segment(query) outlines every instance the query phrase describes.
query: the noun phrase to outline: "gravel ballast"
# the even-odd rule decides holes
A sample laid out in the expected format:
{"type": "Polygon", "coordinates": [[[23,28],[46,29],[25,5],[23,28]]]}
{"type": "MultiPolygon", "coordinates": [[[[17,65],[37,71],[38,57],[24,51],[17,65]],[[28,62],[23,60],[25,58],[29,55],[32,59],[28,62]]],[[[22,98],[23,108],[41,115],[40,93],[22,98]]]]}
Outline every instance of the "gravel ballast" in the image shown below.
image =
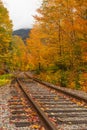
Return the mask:
{"type": "Polygon", "coordinates": [[[10,93],[10,89],[9,85],[5,85],[7,86],[0,87],[0,130],[14,130],[15,128],[15,126],[14,125],[10,123],[9,118],[10,116],[8,104],[8,100],[11,98],[10,93]]]}

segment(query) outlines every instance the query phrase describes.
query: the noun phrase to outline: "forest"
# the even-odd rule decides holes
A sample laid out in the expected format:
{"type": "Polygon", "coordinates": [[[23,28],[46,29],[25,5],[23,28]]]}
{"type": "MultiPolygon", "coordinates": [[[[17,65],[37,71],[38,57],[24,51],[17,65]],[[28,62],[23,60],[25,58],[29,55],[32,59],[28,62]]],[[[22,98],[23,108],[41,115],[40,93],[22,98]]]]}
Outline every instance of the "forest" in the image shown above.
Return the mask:
{"type": "Polygon", "coordinates": [[[34,25],[29,34],[29,38],[26,38],[25,42],[23,41],[21,37],[16,35],[12,35],[13,31],[12,26],[13,28],[12,22],[9,17],[8,11],[7,10],[3,5],[1,1],[0,2],[0,74],[3,74],[3,69],[7,74],[7,72],[24,71],[31,71],[38,78],[43,80],[60,86],[69,88],[82,90],[86,92],[87,92],[87,4],[86,0],[43,0],[41,7],[37,10],[38,14],[34,16],[36,23],[35,21],[34,25]]]}

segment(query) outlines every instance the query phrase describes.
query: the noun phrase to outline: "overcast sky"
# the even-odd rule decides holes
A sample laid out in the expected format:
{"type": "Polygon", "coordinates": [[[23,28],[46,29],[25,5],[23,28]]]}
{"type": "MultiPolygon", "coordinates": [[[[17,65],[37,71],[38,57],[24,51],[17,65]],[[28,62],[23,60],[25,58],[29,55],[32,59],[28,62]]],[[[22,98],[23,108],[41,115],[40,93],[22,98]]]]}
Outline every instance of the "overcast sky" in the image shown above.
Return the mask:
{"type": "Polygon", "coordinates": [[[14,27],[12,28],[15,30],[21,28],[31,28],[34,22],[34,18],[31,16],[36,14],[36,9],[40,7],[41,3],[41,0],[2,0],[5,6],[5,8],[6,6],[9,12],[10,18],[13,22],[14,27]]]}

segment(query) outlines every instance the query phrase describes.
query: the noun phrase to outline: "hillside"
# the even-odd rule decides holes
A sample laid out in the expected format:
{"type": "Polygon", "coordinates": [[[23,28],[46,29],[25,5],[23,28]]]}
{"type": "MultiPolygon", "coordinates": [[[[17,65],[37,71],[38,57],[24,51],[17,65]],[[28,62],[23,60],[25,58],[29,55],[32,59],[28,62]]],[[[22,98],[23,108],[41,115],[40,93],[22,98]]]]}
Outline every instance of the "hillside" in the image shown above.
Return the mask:
{"type": "Polygon", "coordinates": [[[22,37],[23,41],[24,40],[29,37],[29,34],[31,29],[30,28],[28,29],[21,29],[13,31],[13,35],[17,35],[21,37],[22,37]]]}

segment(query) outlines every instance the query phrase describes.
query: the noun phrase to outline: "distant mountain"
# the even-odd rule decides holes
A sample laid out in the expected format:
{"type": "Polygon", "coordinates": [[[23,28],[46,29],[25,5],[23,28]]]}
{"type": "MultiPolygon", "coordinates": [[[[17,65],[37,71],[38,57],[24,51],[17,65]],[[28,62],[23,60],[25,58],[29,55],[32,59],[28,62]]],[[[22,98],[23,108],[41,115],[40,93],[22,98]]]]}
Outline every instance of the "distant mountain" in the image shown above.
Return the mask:
{"type": "Polygon", "coordinates": [[[31,30],[30,28],[28,29],[21,29],[13,31],[13,35],[17,35],[21,37],[22,37],[23,41],[24,40],[29,37],[29,34],[31,30]]]}

